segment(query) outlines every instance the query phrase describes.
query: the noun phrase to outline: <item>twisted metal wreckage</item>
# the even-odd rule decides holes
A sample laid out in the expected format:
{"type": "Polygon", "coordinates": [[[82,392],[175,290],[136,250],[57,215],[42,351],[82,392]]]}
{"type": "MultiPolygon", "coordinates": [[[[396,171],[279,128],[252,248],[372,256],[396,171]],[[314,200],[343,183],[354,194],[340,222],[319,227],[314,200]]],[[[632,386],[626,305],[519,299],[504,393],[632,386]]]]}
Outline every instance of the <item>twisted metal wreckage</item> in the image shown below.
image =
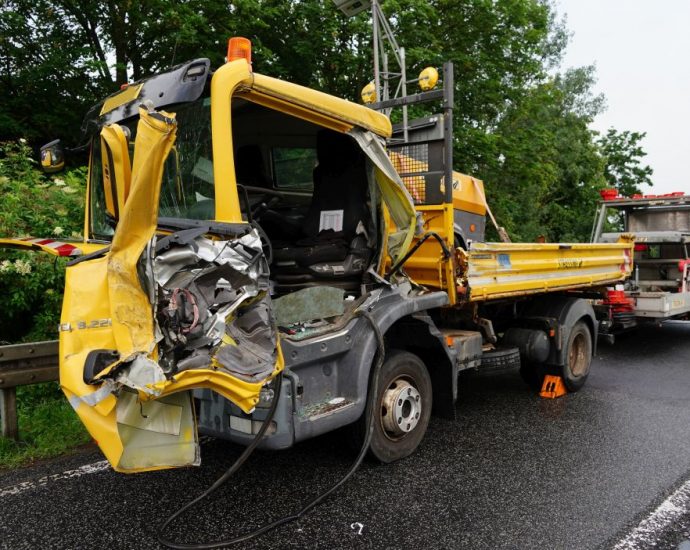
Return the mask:
{"type": "Polygon", "coordinates": [[[180,231],[161,238],[156,236],[157,206],[164,161],[172,148],[176,133],[175,115],[141,107],[132,170],[132,187],[109,251],[103,257],[76,262],[67,269],[61,352],[64,362],[61,383],[69,400],[87,427],[96,426],[102,449],[116,469],[135,470],[200,463],[191,394],[179,390],[212,385],[212,378],[228,378],[227,384],[213,384],[213,389],[249,413],[256,404],[262,387],[283,368],[270,306],[268,267],[257,230],[250,227],[238,239],[214,240],[204,237],[208,227],[180,231]],[[69,319],[102,319],[97,325],[111,324],[111,331],[90,331],[72,326],[69,319]]]}

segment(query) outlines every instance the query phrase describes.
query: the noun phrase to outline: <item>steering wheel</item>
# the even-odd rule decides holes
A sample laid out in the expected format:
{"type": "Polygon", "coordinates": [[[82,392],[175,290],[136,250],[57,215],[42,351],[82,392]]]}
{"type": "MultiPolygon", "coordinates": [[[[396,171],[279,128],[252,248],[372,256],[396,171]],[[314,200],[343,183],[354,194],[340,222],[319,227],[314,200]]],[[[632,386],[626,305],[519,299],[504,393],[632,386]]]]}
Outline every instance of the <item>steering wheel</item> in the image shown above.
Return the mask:
{"type": "Polygon", "coordinates": [[[265,256],[269,267],[272,262],[273,258],[273,251],[271,242],[268,236],[264,230],[258,222],[254,218],[251,223],[252,227],[256,229],[259,234],[262,244],[262,249],[265,256]]]}
{"type": "MultiPolygon", "coordinates": [[[[253,220],[258,220],[263,214],[269,210],[278,203],[280,202],[280,198],[276,196],[271,196],[271,198],[266,201],[262,200],[252,208],[251,212],[251,216],[253,220]]],[[[265,195],[262,199],[267,197],[269,195],[265,195]]]]}

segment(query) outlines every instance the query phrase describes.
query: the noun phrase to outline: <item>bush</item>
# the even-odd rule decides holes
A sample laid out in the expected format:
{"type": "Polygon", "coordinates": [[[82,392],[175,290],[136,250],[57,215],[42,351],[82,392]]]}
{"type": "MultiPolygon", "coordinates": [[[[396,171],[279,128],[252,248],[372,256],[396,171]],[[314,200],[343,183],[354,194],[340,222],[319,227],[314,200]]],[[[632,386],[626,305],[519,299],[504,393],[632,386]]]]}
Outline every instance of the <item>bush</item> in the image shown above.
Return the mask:
{"type": "MultiPolygon", "coordinates": [[[[75,168],[53,177],[46,176],[38,169],[30,148],[21,140],[17,142],[0,142],[0,237],[23,237],[30,236],[63,239],[81,239],[86,175],[86,168],[75,168]]],[[[5,297],[0,318],[0,339],[6,342],[31,341],[56,338],[64,280],[64,260],[46,254],[0,249],[0,295],[5,297]]]]}
{"type": "Polygon", "coordinates": [[[90,442],[90,437],[60,390],[57,383],[46,383],[36,385],[20,387],[17,392],[19,424],[22,439],[18,442],[0,437],[0,468],[15,467],[31,460],[53,457],[64,453],[75,447],[90,442]]]}
{"type": "MultiPolygon", "coordinates": [[[[30,236],[72,240],[81,239],[86,176],[86,168],[75,168],[51,177],[45,175],[39,170],[29,147],[22,140],[0,144],[0,237],[23,237],[30,236]]],[[[64,285],[65,259],[38,252],[27,252],[0,248],[0,296],[4,297],[0,313],[0,343],[56,339],[64,285]]],[[[21,441],[17,442],[0,437],[0,467],[12,467],[32,459],[55,456],[88,441],[89,437],[56,383],[20,387],[17,392],[18,410],[21,441]]]]}

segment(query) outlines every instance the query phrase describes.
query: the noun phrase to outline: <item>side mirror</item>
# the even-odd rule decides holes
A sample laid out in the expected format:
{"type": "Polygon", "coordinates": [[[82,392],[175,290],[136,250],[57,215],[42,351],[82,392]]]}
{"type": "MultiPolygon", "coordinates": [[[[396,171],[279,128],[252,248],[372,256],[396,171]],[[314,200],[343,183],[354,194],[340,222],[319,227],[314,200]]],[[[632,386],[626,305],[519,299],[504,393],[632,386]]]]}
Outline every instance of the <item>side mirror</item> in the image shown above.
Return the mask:
{"type": "Polygon", "coordinates": [[[47,173],[52,173],[60,171],[64,168],[65,159],[64,148],[60,140],[58,139],[48,143],[40,148],[40,160],[42,169],[47,173]]]}

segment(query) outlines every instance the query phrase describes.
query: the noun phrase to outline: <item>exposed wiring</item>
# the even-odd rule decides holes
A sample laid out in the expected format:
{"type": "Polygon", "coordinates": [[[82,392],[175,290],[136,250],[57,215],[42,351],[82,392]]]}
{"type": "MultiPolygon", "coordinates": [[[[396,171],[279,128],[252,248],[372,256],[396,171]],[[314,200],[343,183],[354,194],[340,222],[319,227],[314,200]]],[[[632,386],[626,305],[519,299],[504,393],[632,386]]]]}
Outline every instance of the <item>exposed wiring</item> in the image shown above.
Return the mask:
{"type": "MultiPolygon", "coordinates": [[[[373,328],[377,341],[377,353],[369,390],[365,413],[367,420],[367,429],[365,439],[354,463],[340,480],[325,491],[307,503],[297,512],[267,523],[256,529],[227,540],[205,543],[177,543],[169,540],[159,534],[158,541],[165,547],[182,550],[202,550],[226,547],[253,539],[275,528],[300,518],[307,512],[319,504],[348,481],[360,466],[369,448],[373,432],[375,419],[374,409],[378,391],[379,377],[385,354],[385,343],[381,332],[375,320],[367,310],[357,310],[353,316],[365,318],[373,328]]],[[[282,371],[275,379],[277,385],[270,410],[259,431],[251,443],[222,476],[210,487],[200,495],[172,514],[161,527],[160,532],[164,532],[170,523],[191,507],[207,497],[222,485],[241,467],[261,441],[276,411],[280,395],[282,376],[282,371]]]]}

